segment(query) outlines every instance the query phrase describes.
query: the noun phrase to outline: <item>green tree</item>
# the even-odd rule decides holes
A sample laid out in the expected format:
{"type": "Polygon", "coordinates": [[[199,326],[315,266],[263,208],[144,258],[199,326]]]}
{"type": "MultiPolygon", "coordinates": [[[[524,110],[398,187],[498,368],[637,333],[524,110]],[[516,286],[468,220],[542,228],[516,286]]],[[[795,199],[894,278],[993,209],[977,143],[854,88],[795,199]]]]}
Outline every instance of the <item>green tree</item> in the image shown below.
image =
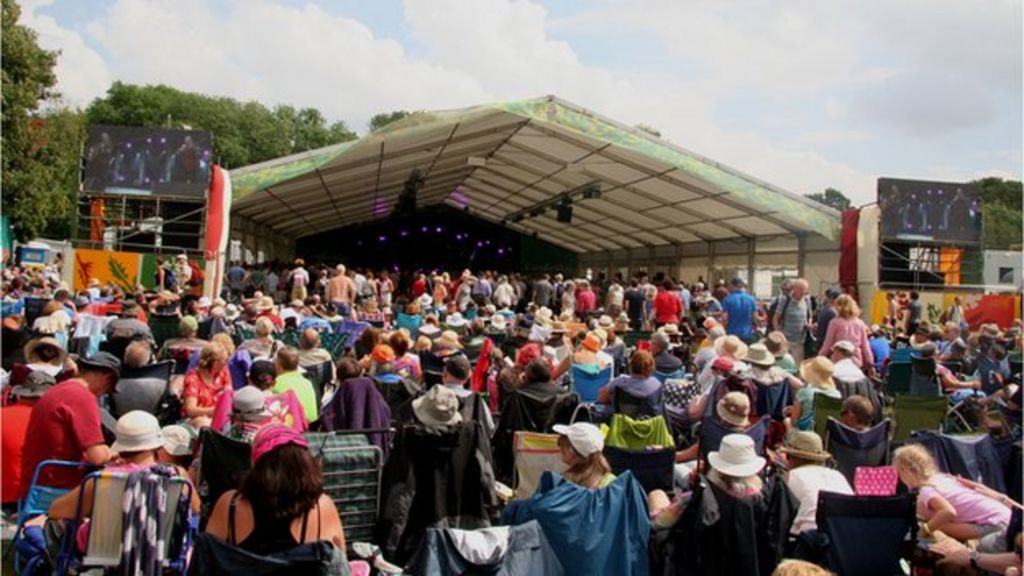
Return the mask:
{"type": "Polygon", "coordinates": [[[11,220],[15,237],[23,241],[47,232],[52,229],[59,233],[67,229],[68,217],[72,210],[77,178],[78,153],[82,137],[82,121],[78,113],[57,106],[54,68],[57,53],[44,50],[38,45],[35,32],[19,24],[20,8],[14,0],[3,0],[0,33],[2,48],[2,177],[3,185],[2,210],[11,220]]]}
{"type": "Polygon", "coordinates": [[[368,128],[371,133],[389,124],[416,113],[415,112],[411,113],[404,110],[398,110],[388,113],[379,113],[374,115],[370,120],[368,124],[368,128]]]}
{"type": "Polygon", "coordinates": [[[985,249],[1012,250],[1020,250],[1022,246],[1022,227],[1024,227],[1024,215],[1022,207],[1024,193],[1021,182],[992,177],[973,182],[979,191],[983,224],[983,244],[985,249]]]}
{"type": "Polygon", "coordinates": [[[357,138],[341,121],[329,125],[321,112],[312,108],[296,109],[292,106],[281,105],[272,110],[257,102],[241,102],[234,99],[181,91],[165,85],[141,86],[115,82],[104,97],[91,102],[86,112],[90,123],[158,127],[185,127],[210,131],[214,134],[213,155],[224,167],[234,168],[357,138]]]}
{"type": "Polygon", "coordinates": [[[840,211],[847,209],[851,206],[851,200],[838,190],[830,187],[821,193],[812,193],[804,195],[810,199],[840,211]]]}

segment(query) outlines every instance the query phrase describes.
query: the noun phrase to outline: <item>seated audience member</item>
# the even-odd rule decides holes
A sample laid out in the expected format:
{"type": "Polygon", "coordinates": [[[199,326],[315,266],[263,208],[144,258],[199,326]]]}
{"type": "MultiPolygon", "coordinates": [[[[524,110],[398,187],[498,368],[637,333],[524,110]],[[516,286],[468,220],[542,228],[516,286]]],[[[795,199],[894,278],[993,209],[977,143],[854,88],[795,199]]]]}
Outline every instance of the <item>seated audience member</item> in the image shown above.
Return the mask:
{"type": "Polygon", "coordinates": [[[455,393],[446,386],[433,386],[429,391],[412,402],[413,412],[416,420],[428,430],[437,431],[442,431],[452,426],[460,424],[463,420],[459,410],[459,400],[455,393]]]}
{"type": "Polygon", "coordinates": [[[853,358],[855,348],[854,344],[846,340],[840,340],[833,345],[831,358],[834,364],[834,370],[833,377],[834,379],[852,383],[866,379],[866,375],[854,361],[853,358]]]}
{"type": "Polygon", "coordinates": [[[897,449],[893,456],[893,464],[901,480],[910,490],[919,489],[917,500],[917,516],[922,519],[921,534],[930,539],[936,531],[961,541],[980,539],[985,542],[985,536],[1005,532],[1011,517],[1010,500],[1007,496],[977,489],[976,485],[950,475],[939,472],[932,456],[926,448],[920,445],[909,445],[897,449]]]}
{"type": "Polygon", "coordinates": [[[266,424],[270,422],[270,413],[265,406],[265,397],[262,390],[251,385],[244,387],[233,393],[232,402],[232,408],[229,420],[221,431],[227,437],[247,443],[251,443],[257,432],[266,424]]]}
{"type": "Polygon", "coordinates": [[[25,444],[28,427],[33,408],[42,395],[56,384],[54,377],[41,371],[34,371],[29,373],[22,383],[12,387],[11,391],[13,402],[0,409],[0,426],[2,433],[0,468],[2,481],[2,502],[4,506],[17,504],[22,492],[22,483],[31,481],[31,477],[22,478],[22,451],[25,444]]]}
{"type": "MultiPolygon", "coordinates": [[[[113,391],[120,374],[120,361],[109,353],[99,352],[92,357],[78,360],[79,376],[64,381],[46,391],[33,407],[26,432],[26,439],[22,452],[22,479],[31,479],[39,463],[49,459],[75,461],[85,461],[98,466],[106,463],[111,458],[111,451],[104,441],[97,398],[113,391]]],[[[82,476],[81,471],[51,468],[41,475],[39,482],[43,485],[64,488],[73,488],[82,476]]],[[[22,482],[22,497],[28,489],[28,482],[22,482]]]]}
{"type": "Polygon", "coordinates": [[[411,351],[410,352],[411,343],[409,335],[404,329],[400,329],[391,333],[388,339],[388,343],[391,347],[395,355],[394,366],[395,371],[404,377],[413,379],[418,382],[422,382],[422,373],[419,356],[411,351]]]}
{"type": "MultiPolygon", "coordinates": [[[[745,362],[750,365],[749,378],[758,388],[757,394],[767,393],[760,389],[771,389],[776,392],[775,386],[787,386],[793,391],[799,390],[803,385],[801,381],[775,365],[775,358],[763,343],[756,343],[749,347],[745,362]]],[[[784,414],[772,413],[774,414],[760,414],[772,416],[776,420],[784,419],[784,414]]],[[[759,409],[764,410],[763,405],[759,409]]]]}
{"type": "Polygon", "coordinates": [[[74,364],[69,364],[68,356],[66,350],[52,337],[45,336],[31,340],[25,345],[23,353],[26,363],[26,368],[30,371],[39,371],[56,378],[69,369],[74,364]]]}
{"type": "Polygon", "coordinates": [[[69,329],[71,328],[71,318],[62,303],[56,300],[50,300],[43,308],[40,315],[33,324],[32,328],[34,332],[48,335],[53,337],[59,342],[66,343],[68,338],[69,329]]]}
{"type": "Polygon", "coordinates": [[[215,343],[207,343],[201,350],[198,365],[186,374],[182,396],[183,406],[183,415],[194,423],[198,427],[209,425],[211,416],[213,415],[218,395],[226,389],[231,389],[231,379],[227,367],[227,354],[223,347],[215,343]]]}
{"type": "MultiPolygon", "coordinates": [[[[945,366],[936,362],[936,376],[944,392],[954,394],[954,399],[958,400],[967,395],[985,395],[981,390],[983,385],[981,380],[961,381],[945,366]]],[[[916,352],[916,357],[924,359],[930,358],[934,358],[937,352],[937,348],[934,343],[929,342],[918,348],[916,352]]]]}
{"type": "Polygon", "coordinates": [[[807,531],[816,530],[816,513],[819,493],[823,491],[849,495],[853,495],[853,490],[844,476],[836,470],[823,466],[832,456],[824,450],[821,437],[813,431],[791,431],[787,436],[780,451],[789,469],[787,485],[800,504],[790,532],[794,536],[807,531]]]}
{"type": "MultiPolygon", "coordinates": [[[[163,444],[157,451],[156,458],[159,463],[172,465],[182,470],[190,470],[194,459],[195,437],[184,425],[168,425],[161,429],[163,444]]],[[[194,482],[195,478],[189,477],[194,482]]]]}
{"type": "Polygon", "coordinates": [[[780,331],[773,331],[768,334],[765,339],[764,344],[775,359],[774,365],[791,374],[797,372],[797,366],[793,357],[789,352],[789,343],[784,334],[780,331]]]}
{"type": "MultiPolygon", "coordinates": [[[[290,390],[280,394],[273,393],[277,370],[274,363],[268,360],[256,360],[250,368],[247,378],[249,385],[242,388],[254,388],[260,391],[267,414],[264,423],[283,423],[293,427],[303,433],[308,427],[303,408],[294,391],[290,390]]],[[[210,426],[215,430],[223,432],[231,421],[237,391],[226,389],[219,395],[210,426]]]]}
{"type": "Polygon", "coordinates": [[[708,463],[711,468],[707,475],[708,481],[716,485],[731,497],[742,500],[747,500],[759,497],[764,486],[759,475],[767,461],[756,453],[753,439],[743,434],[729,434],[724,437],[719,450],[708,453],[708,463]]]}
{"type": "MultiPolygon", "coordinates": [[[[728,392],[715,403],[715,410],[712,416],[719,423],[737,433],[742,433],[750,426],[751,401],[749,396],[742,392],[728,392]]],[[[699,455],[699,441],[682,450],[676,452],[675,461],[678,465],[695,462],[699,455]]],[[[692,464],[684,466],[677,466],[677,477],[687,477],[693,469],[692,464]]]]}
{"type": "Polygon", "coordinates": [[[252,442],[252,467],[238,490],[229,490],[218,499],[205,531],[244,550],[261,555],[285,552],[301,544],[324,540],[331,542],[339,555],[345,550],[343,527],[333,500],[324,491],[322,471],[311,454],[306,439],[293,428],[278,423],[261,428],[252,442]]]}
{"type": "Polygon", "coordinates": [[[874,323],[871,328],[871,335],[869,339],[869,343],[875,362],[874,366],[877,374],[881,374],[886,362],[891,357],[891,346],[884,327],[874,323]]]}
{"type": "Polygon", "coordinates": [[[931,325],[926,319],[918,325],[915,331],[911,334],[909,343],[912,348],[917,349],[926,344],[932,343],[931,336],[931,325]]]}
{"type": "Polygon", "coordinates": [[[1021,521],[1020,511],[1016,511],[1010,525],[1005,535],[994,534],[987,538],[990,542],[981,544],[976,550],[952,538],[938,536],[928,548],[931,553],[941,557],[938,563],[938,567],[957,567],[962,569],[973,568],[983,571],[988,574],[1001,574],[1019,576],[1022,563],[1021,521]],[[979,551],[982,547],[986,550],[999,548],[999,551],[979,551]]]}
{"type": "MultiPolygon", "coordinates": [[[[157,417],[142,411],[132,411],[118,419],[116,427],[116,440],[110,449],[118,454],[119,462],[105,467],[103,471],[117,473],[132,473],[162,465],[157,459],[157,451],[166,445],[157,417]]],[[[48,524],[46,531],[58,535],[63,534],[65,525],[62,521],[74,519],[79,516],[89,518],[93,510],[95,480],[87,480],[83,486],[77,486],[51,503],[47,515],[32,519],[30,526],[42,530],[43,524],[48,524]]],[[[79,526],[76,536],[77,553],[83,553],[88,539],[89,525],[87,521],[79,526]]],[[[198,513],[200,501],[196,490],[191,490],[191,505],[193,512],[198,513]]],[[[172,466],[169,473],[187,478],[186,470],[172,466]]],[[[56,558],[55,550],[46,550],[52,559],[56,558]]]]}
{"type": "Polygon", "coordinates": [[[145,367],[153,362],[153,355],[151,346],[146,341],[138,340],[130,343],[125,349],[123,367],[136,369],[145,367]]]}
{"type": "MultiPolygon", "coordinates": [[[[314,329],[306,329],[300,334],[298,353],[300,367],[307,368],[317,366],[326,362],[331,362],[333,366],[333,359],[330,353],[320,346],[321,342],[320,333],[314,329]]],[[[333,368],[332,370],[332,382],[333,380],[333,368]]]]}
{"type": "Polygon", "coordinates": [[[600,430],[592,424],[579,422],[571,425],[555,424],[552,430],[559,435],[558,443],[562,461],[568,467],[563,474],[567,480],[584,488],[604,488],[616,478],[603,454],[604,440],[600,430]]]}
{"type": "Polygon", "coordinates": [[[468,388],[468,383],[472,373],[472,368],[466,356],[461,354],[456,354],[445,359],[442,379],[443,385],[453,391],[459,399],[463,420],[479,419],[488,437],[490,437],[494,429],[493,417],[482,400],[477,393],[468,388]]]}
{"type": "MultiPolygon", "coordinates": [[[[755,386],[747,376],[737,371],[737,365],[748,366],[744,363],[734,362],[730,357],[716,357],[709,366],[713,382],[708,390],[689,403],[687,410],[690,418],[695,421],[713,414],[712,410],[725,395],[731,392],[740,392],[748,398],[750,407],[755,405],[757,396],[755,386]]],[[[749,369],[744,373],[749,375],[749,369]]]]}
{"type": "Polygon", "coordinates": [[[260,316],[255,323],[255,334],[254,338],[244,341],[239,347],[240,350],[244,350],[248,352],[253,360],[260,359],[274,359],[277,353],[284,345],[273,337],[275,326],[271,319],[265,316],[260,316]]]}
{"type": "Polygon", "coordinates": [[[852,395],[843,400],[840,411],[840,422],[850,428],[854,430],[862,432],[871,427],[874,416],[875,407],[868,398],[860,395],[852,395]]]}
{"type": "Polygon", "coordinates": [[[791,416],[791,421],[795,423],[795,427],[801,430],[812,430],[814,426],[814,418],[813,405],[815,396],[821,394],[840,399],[841,394],[836,387],[833,379],[834,365],[829,359],[823,356],[818,356],[801,362],[800,371],[800,377],[806,385],[798,390],[796,394],[796,399],[791,416]]]}
{"type": "Polygon", "coordinates": [[[299,369],[298,354],[294,348],[286,347],[278,351],[275,362],[277,375],[273,389],[274,394],[282,394],[289,390],[294,392],[302,406],[306,420],[313,423],[318,417],[318,409],[316,393],[311,382],[303,376],[299,369]]]}
{"type": "Polygon", "coordinates": [[[960,325],[956,322],[951,321],[945,323],[941,337],[937,344],[938,350],[939,357],[945,356],[950,350],[950,349],[955,341],[960,340],[960,325]]]}
{"type": "Polygon", "coordinates": [[[668,335],[660,330],[652,334],[650,342],[650,352],[653,357],[655,365],[655,371],[662,374],[671,374],[683,369],[683,361],[671,353],[670,348],[670,340],[668,335]]]}
{"type": "Polygon", "coordinates": [[[541,357],[536,357],[529,361],[518,375],[518,382],[516,389],[521,392],[543,401],[552,402],[563,391],[552,381],[552,370],[549,362],[541,357]]]}
{"type": "Polygon", "coordinates": [[[208,342],[197,338],[198,330],[198,322],[194,316],[184,316],[179,323],[179,337],[166,340],[159,353],[159,357],[163,359],[167,359],[171,358],[172,350],[179,349],[185,349],[190,350],[201,349],[208,342]]]}
{"type": "Polygon", "coordinates": [[[807,561],[792,559],[784,559],[778,565],[770,576],[832,576],[832,573],[822,567],[807,561]]]}
{"type": "Polygon", "coordinates": [[[365,361],[366,357],[370,355],[377,345],[381,344],[381,331],[375,327],[371,326],[362,331],[355,343],[354,348],[356,358],[359,358],[361,362],[365,361]]]}
{"type": "MultiPolygon", "coordinates": [[[[733,372],[744,375],[749,369],[749,365],[743,362],[748,352],[748,347],[739,337],[728,335],[717,338],[712,347],[715,352],[715,358],[724,357],[730,359],[733,363],[733,372]]],[[[706,363],[701,371],[695,379],[700,386],[702,393],[707,392],[716,381],[712,368],[715,359],[706,363]]]]}
{"type": "Polygon", "coordinates": [[[271,323],[274,329],[279,330],[284,330],[284,320],[277,314],[273,296],[261,296],[258,300],[255,306],[258,314],[258,318],[267,318],[271,323]]]}
{"type": "Polygon", "coordinates": [[[599,396],[599,401],[604,404],[613,404],[615,393],[625,393],[635,398],[644,400],[646,409],[650,415],[657,415],[663,412],[662,391],[662,383],[652,376],[655,368],[655,359],[648,351],[638,350],[631,355],[629,366],[629,374],[620,376],[611,381],[609,385],[601,389],[599,396]]]}

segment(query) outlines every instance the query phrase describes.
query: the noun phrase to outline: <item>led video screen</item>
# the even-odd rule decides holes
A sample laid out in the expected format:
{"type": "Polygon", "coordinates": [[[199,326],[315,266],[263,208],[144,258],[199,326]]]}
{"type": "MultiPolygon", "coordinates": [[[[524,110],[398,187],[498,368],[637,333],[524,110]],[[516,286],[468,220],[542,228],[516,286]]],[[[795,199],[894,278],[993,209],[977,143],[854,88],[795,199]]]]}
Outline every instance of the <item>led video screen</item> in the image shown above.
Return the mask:
{"type": "Polygon", "coordinates": [[[882,178],[878,180],[878,200],[880,208],[880,235],[882,240],[928,241],[962,243],[977,243],[981,241],[981,204],[976,188],[971,184],[882,178]]]}
{"type": "Polygon", "coordinates": [[[212,156],[210,132],[198,131],[96,125],[89,127],[84,166],[83,187],[84,192],[139,195],[162,195],[180,197],[203,198],[209,185],[212,156]]]}

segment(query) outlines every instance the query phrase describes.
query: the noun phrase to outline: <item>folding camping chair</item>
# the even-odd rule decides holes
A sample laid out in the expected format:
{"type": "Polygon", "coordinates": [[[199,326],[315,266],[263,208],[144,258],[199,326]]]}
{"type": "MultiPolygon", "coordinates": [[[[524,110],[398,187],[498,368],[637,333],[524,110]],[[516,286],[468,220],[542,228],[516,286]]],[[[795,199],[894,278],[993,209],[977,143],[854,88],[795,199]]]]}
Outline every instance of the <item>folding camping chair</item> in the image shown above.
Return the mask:
{"type": "Polygon", "coordinates": [[[113,392],[110,396],[110,412],[116,418],[134,410],[140,410],[153,414],[157,414],[168,388],[175,362],[170,360],[152,364],[139,368],[124,367],[113,392]]]}
{"type": "Polygon", "coordinates": [[[911,375],[909,387],[909,394],[916,396],[937,396],[941,395],[941,388],[937,374],[937,364],[934,358],[925,358],[914,356],[911,359],[911,375]]]}
{"type": "Polygon", "coordinates": [[[199,435],[199,472],[197,480],[197,488],[201,501],[200,529],[203,529],[218,499],[229,490],[238,488],[251,467],[251,445],[229,438],[208,428],[203,428],[199,435]]]}
{"type": "MultiPolygon", "coordinates": [[[[121,565],[124,526],[122,522],[127,511],[122,505],[129,474],[103,472],[90,473],[82,482],[75,519],[65,529],[57,562],[57,574],[79,573],[90,568],[113,569],[121,565]],[[82,507],[88,481],[92,481],[93,506],[89,524],[88,537],[84,556],[79,559],[76,545],[78,528],[83,522],[82,507]]],[[[187,502],[191,502],[192,487],[187,479],[180,477],[160,477],[163,491],[167,498],[167,510],[159,528],[159,539],[164,545],[164,567],[173,572],[184,575],[192,536],[191,527],[191,507],[187,505],[179,510],[179,498],[184,492],[187,502]],[[177,516],[183,516],[182,530],[174,532],[177,516]]],[[[153,510],[148,517],[153,518],[153,510]]]]}
{"type": "Polygon", "coordinates": [[[334,502],[341,517],[347,545],[358,541],[372,541],[380,502],[383,454],[380,448],[369,443],[366,434],[374,432],[389,432],[389,430],[363,430],[352,432],[341,431],[329,432],[309,432],[305,434],[313,456],[321,462],[324,490],[334,502]]]}
{"type": "Polygon", "coordinates": [[[657,489],[671,493],[673,489],[675,450],[671,448],[640,450],[630,450],[607,446],[602,450],[613,470],[617,475],[629,470],[647,493],[657,489]]]}
{"type": "Polygon", "coordinates": [[[834,418],[838,419],[841,415],[842,398],[837,398],[821,394],[815,394],[813,398],[814,424],[814,430],[820,437],[824,439],[827,433],[827,421],[834,418]]]}
{"type": "Polygon", "coordinates": [[[324,362],[311,366],[305,368],[305,377],[312,383],[316,397],[317,406],[321,406],[324,393],[328,386],[333,385],[333,362],[329,361],[324,362]]]}
{"type": "Polygon", "coordinates": [[[932,396],[923,397],[907,395],[900,395],[895,398],[893,409],[893,417],[895,421],[894,442],[902,442],[910,438],[914,430],[925,430],[940,431],[948,409],[948,400],[942,396],[930,397],[932,396]]]}
{"type": "MultiPolygon", "coordinates": [[[[784,380],[774,384],[766,384],[752,379],[755,386],[756,394],[756,413],[761,416],[768,416],[774,420],[781,421],[785,419],[785,409],[793,403],[793,395],[788,382],[784,380]]],[[[815,395],[815,404],[821,395],[815,395]]]]}
{"type": "Polygon", "coordinates": [[[607,367],[597,372],[592,372],[573,366],[571,370],[573,389],[579,397],[581,403],[596,403],[598,398],[598,391],[610,382],[612,373],[611,367],[607,367]]]}
{"type": "Polygon", "coordinates": [[[681,368],[680,369],[670,373],[665,373],[656,371],[652,374],[657,380],[663,384],[668,380],[672,379],[673,380],[683,379],[685,376],[685,370],[681,368]]]}
{"type": "Polygon", "coordinates": [[[850,428],[833,418],[829,418],[826,427],[826,451],[832,455],[836,462],[836,467],[847,479],[852,484],[854,480],[855,472],[858,467],[876,467],[888,464],[890,447],[889,440],[891,421],[887,418],[880,423],[864,431],[858,431],[850,428]]]}
{"type": "Polygon", "coordinates": [[[912,365],[909,361],[901,362],[896,362],[891,359],[886,368],[886,375],[884,389],[887,395],[892,396],[909,393],[912,373],[912,365]]]}
{"type": "Polygon", "coordinates": [[[900,563],[902,549],[909,533],[911,544],[916,538],[915,495],[905,494],[894,496],[853,496],[823,491],[819,495],[816,516],[818,530],[828,536],[829,544],[826,554],[830,568],[839,574],[876,574],[880,575],[903,574],[900,563]]]}
{"type": "Polygon", "coordinates": [[[153,314],[149,316],[148,323],[153,336],[156,349],[160,349],[168,339],[177,337],[179,333],[179,326],[180,318],[177,316],[169,316],[153,314]]]}
{"type": "Polygon", "coordinates": [[[516,431],[514,435],[514,451],[515,471],[513,487],[516,499],[525,499],[530,497],[538,485],[543,472],[549,471],[562,475],[567,467],[561,458],[561,452],[558,446],[559,435],[536,432],[516,431]]]}
{"type": "Polygon", "coordinates": [[[770,418],[765,415],[750,425],[743,432],[738,432],[725,426],[713,416],[702,418],[700,429],[699,450],[700,458],[704,460],[709,452],[718,450],[724,437],[730,434],[741,433],[750,437],[754,440],[755,450],[758,455],[764,455],[765,443],[768,433],[770,418]]]}
{"type": "MultiPolygon", "coordinates": [[[[614,412],[618,414],[624,414],[634,419],[652,418],[663,414],[652,409],[646,398],[635,396],[621,389],[613,389],[612,402],[614,412]]],[[[660,405],[661,401],[662,392],[658,391],[654,403],[660,405]]]]}
{"type": "Polygon", "coordinates": [[[86,462],[54,460],[44,460],[38,464],[34,472],[25,497],[18,501],[16,529],[11,539],[11,543],[7,551],[15,550],[14,565],[20,567],[20,559],[15,544],[18,540],[26,522],[31,518],[48,513],[49,508],[53,501],[69,492],[69,489],[50,486],[40,484],[40,478],[45,469],[52,468],[80,469],[87,472],[95,467],[86,462]]]}

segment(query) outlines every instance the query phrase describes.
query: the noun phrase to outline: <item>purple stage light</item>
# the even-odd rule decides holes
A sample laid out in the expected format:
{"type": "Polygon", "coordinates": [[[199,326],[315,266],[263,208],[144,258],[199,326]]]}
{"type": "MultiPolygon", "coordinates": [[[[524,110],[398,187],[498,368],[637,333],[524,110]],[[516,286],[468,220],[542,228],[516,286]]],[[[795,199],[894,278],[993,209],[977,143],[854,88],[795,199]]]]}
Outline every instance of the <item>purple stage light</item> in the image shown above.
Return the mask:
{"type": "Polygon", "coordinates": [[[382,235],[378,237],[379,242],[385,242],[387,239],[387,237],[382,235]]]}
{"type": "Polygon", "coordinates": [[[505,253],[505,252],[504,248],[499,248],[498,250],[498,254],[500,255],[504,255],[505,253]]]}
{"type": "Polygon", "coordinates": [[[482,248],[484,245],[485,244],[481,241],[477,241],[476,243],[476,247],[478,248],[482,248]]]}
{"type": "Polygon", "coordinates": [[[427,230],[430,229],[426,226],[423,226],[421,229],[421,232],[425,233],[429,231],[427,230]]]}
{"type": "Polygon", "coordinates": [[[402,237],[404,237],[408,236],[409,232],[407,230],[402,230],[400,233],[401,238],[402,237]]]}
{"type": "Polygon", "coordinates": [[[435,229],[436,234],[437,233],[441,233],[443,231],[443,227],[439,226],[435,229]]]}

